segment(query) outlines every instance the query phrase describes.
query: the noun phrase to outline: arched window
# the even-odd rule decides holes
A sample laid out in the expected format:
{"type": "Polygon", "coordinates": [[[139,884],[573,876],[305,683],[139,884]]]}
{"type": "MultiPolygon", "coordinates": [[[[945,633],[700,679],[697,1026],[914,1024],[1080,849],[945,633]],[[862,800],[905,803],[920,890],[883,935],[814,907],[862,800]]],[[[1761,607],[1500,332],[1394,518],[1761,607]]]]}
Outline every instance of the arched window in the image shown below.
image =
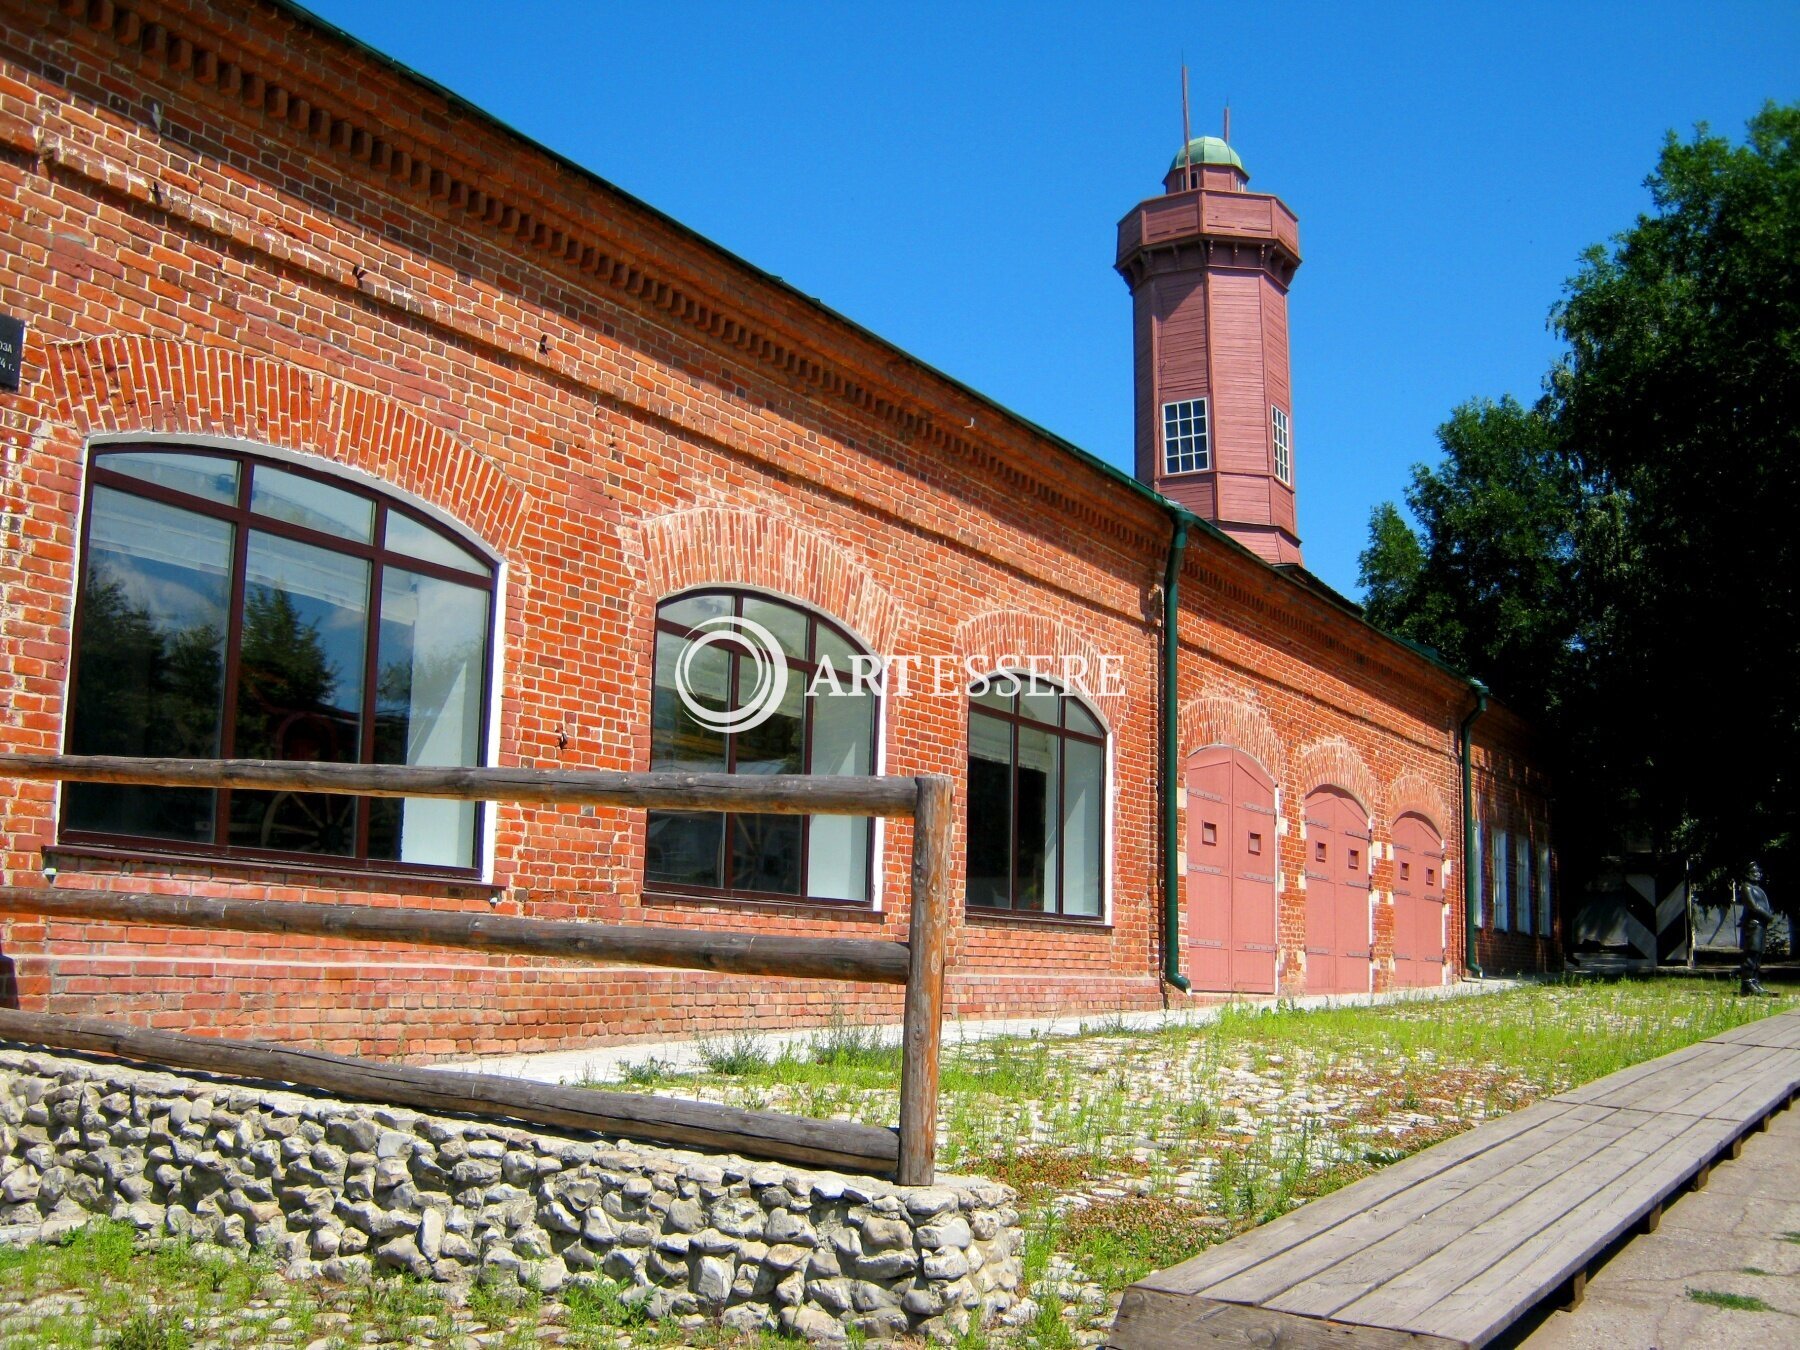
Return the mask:
{"type": "MultiPolygon", "coordinates": [[[[846,631],[820,614],[765,595],[711,587],[667,600],[657,608],[651,760],[652,770],[754,774],[803,773],[864,775],[874,773],[879,699],[869,679],[873,659],[846,631]],[[766,677],[776,651],[785,670],[785,693],[770,703],[758,698],[775,687],[766,677]]],[[[867,818],[651,811],[646,824],[646,886],[653,890],[755,898],[869,903],[872,893],[873,821],[867,818]]]]}
{"type": "MultiPolygon", "coordinates": [[[[66,742],[70,753],[457,766],[484,762],[496,566],[429,518],[363,485],[286,462],[212,449],[121,444],[96,450],[88,479],[66,742]]],[[[483,808],[476,803],[240,790],[220,791],[69,784],[64,790],[60,832],[64,843],[187,854],[475,873],[483,808]]]]}
{"type": "Polygon", "coordinates": [[[984,680],[971,691],[968,804],[967,897],[968,906],[1086,918],[1102,917],[1105,867],[1106,736],[1097,718],[1077,697],[1039,676],[1000,674],[984,680]]]}

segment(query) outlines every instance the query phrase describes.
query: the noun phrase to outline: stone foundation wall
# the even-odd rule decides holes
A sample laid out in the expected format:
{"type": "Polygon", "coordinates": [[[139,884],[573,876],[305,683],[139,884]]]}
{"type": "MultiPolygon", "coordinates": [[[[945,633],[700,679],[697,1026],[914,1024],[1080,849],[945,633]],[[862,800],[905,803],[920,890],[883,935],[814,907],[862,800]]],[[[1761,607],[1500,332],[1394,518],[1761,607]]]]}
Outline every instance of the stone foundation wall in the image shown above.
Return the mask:
{"type": "Polygon", "coordinates": [[[1020,1284],[1022,1244],[1011,1190],[989,1182],[947,1179],[940,1187],[906,1188],[879,1180],[444,1117],[211,1078],[146,1070],[79,1056],[0,1049],[0,1222],[50,1233],[101,1215],[129,1221],[145,1233],[175,1235],[275,1256],[291,1277],[353,1278],[373,1270],[396,1269],[437,1281],[524,1280],[547,1292],[596,1274],[618,1281],[655,1316],[707,1312],[742,1330],[776,1327],[815,1340],[841,1339],[853,1327],[871,1339],[953,1333],[972,1315],[1000,1315],[1013,1304],[1020,1284]]]}

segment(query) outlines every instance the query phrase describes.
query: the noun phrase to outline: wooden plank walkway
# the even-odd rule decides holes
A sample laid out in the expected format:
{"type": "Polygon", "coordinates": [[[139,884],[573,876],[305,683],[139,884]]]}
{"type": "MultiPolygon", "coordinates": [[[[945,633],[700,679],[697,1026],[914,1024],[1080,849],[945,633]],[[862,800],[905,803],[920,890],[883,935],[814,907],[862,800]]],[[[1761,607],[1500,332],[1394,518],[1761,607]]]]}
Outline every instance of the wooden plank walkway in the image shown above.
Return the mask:
{"type": "Polygon", "coordinates": [[[1443,1142],[1170,1269],[1152,1274],[1127,1290],[1106,1345],[1121,1350],[1161,1350],[1197,1346],[1357,1347],[1470,1350],[1486,1345],[1547,1298],[1579,1299],[1589,1265],[1621,1237],[1655,1227],[1666,1201],[1684,1188],[1703,1186],[1715,1160],[1736,1156],[1743,1139],[1800,1094],[1800,1011],[1749,1024],[1546,1100],[1443,1142]]]}

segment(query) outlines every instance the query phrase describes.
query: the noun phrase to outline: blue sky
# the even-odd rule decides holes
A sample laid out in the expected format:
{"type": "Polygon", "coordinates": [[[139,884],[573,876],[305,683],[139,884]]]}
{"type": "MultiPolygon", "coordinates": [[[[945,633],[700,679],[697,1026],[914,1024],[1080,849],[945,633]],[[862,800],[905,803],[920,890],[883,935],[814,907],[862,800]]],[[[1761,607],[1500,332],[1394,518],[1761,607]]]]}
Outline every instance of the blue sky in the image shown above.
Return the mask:
{"type": "Polygon", "coordinates": [[[1304,261],[1291,294],[1296,462],[1303,547],[1311,570],[1350,594],[1371,506],[1402,493],[1411,463],[1436,456],[1433,432],[1455,403],[1474,395],[1533,397],[1557,348],[1545,319],[1583,248],[1625,229],[1649,203],[1642,185],[1668,128],[1687,135],[1698,121],[1736,137],[1763,99],[1800,100],[1800,3],[1392,5],[1006,4],[495,3],[310,0],[315,12],[980,391],[1113,463],[1129,465],[1132,413],[1128,291],[1111,269],[1116,220],[1159,185],[1180,137],[1179,64],[1189,64],[1195,134],[1217,131],[1218,109],[1230,97],[1233,139],[1258,189],[1278,193],[1299,214],[1304,261]]]}

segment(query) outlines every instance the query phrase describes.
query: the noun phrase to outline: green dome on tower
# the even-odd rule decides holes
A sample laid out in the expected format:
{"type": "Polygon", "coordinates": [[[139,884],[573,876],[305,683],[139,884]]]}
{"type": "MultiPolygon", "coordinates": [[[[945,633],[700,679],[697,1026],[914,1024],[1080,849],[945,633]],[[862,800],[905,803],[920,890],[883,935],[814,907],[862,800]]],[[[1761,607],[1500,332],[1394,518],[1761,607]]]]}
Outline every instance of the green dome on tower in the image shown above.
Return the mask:
{"type": "MultiPolygon", "coordinates": [[[[1213,165],[1225,165],[1236,168],[1248,176],[1242,161],[1234,149],[1222,139],[1212,136],[1200,136],[1189,141],[1186,148],[1186,161],[1194,166],[1213,165]]],[[[1170,171],[1182,167],[1184,157],[1182,152],[1178,151],[1171,162],[1170,171]]]]}

